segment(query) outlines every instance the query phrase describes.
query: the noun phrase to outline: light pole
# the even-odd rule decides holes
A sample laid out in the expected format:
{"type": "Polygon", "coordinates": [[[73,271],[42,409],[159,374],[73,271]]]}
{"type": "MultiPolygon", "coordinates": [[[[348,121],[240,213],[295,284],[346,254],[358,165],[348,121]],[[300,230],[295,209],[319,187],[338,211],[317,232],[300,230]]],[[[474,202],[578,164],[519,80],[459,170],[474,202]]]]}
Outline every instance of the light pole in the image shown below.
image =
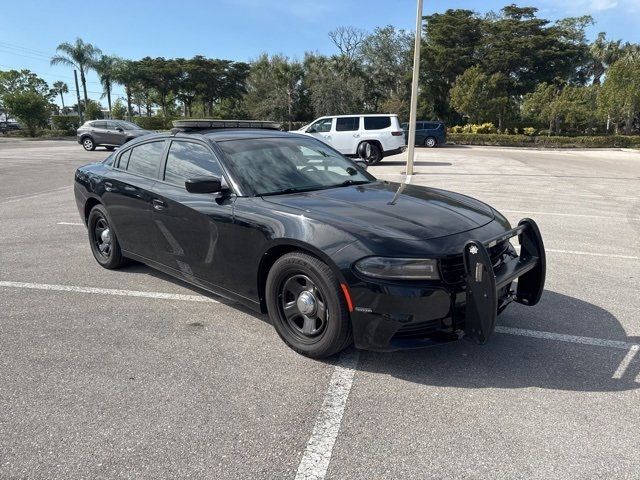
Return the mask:
{"type": "Polygon", "coordinates": [[[409,124],[407,170],[406,172],[407,176],[413,175],[413,170],[415,147],[416,116],[418,91],[421,40],[423,0],[417,0],[416,27],[415,35],[413,73],[411,94],[410,115],[409,124]]]}

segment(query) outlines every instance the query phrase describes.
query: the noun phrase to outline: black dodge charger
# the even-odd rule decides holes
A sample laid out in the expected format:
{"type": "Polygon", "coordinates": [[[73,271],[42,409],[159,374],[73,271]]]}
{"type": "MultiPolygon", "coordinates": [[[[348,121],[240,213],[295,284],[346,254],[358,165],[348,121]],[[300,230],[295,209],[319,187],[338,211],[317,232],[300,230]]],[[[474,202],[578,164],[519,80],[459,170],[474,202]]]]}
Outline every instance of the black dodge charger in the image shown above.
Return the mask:
{"type": "Polygon", "coordinates": [[[327,357],[354,343],[357,348],[389,350],[447,342],[464,337],[484,344],[495,329],[496,317],[511,301],[533,306],[540,300],[545,280],[545,252],[539,229],[533,220],[524,219],[513,229],[504,216],[486,204],[466,196],[444,190],[378,180],[361,166],[315,138],[278,131],[276,126],[263,121],[179,121],[170,133],[150,135],[130,142],[101,162],[80,167],[75,174],[75,198],[82,218],[87,225],[91,249],[97,262],[105,268],[118,268],[130,260],[138,261],[270,316],[276,331],[291,348],[309,357],[327,357]],[[517,235],[520,245],[519,255],[509,240],[517,235]]]}

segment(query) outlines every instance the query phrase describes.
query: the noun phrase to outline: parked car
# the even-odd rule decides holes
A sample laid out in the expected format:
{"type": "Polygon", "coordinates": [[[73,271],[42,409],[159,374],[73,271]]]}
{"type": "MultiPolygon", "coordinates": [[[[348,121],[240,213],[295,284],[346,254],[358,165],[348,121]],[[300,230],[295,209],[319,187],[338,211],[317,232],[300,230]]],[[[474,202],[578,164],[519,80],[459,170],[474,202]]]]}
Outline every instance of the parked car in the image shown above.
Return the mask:
{"type": "Polygon", "coordinates": [[[173,122],[179,130],[135,139],[101,162],[82,166],[75,173],[74,193],[81,220],[87,225],[90,248],[97,262],[106,269],[118,268],[131,258],[268,315],[283,341],[299,353],[312,357],[328,357],[355,343],[356,347],[381,351],[456,341],[463,335],[482,345],[493,333],[497,316],[512,301],[531,306],[540,300],[545,280],[545,249],[535,221],[524,218],[514,229],[503,215],[482,202],[463,195],[434,188],[378,180],[364,168],[317,139],[294,133],[276,131],[267,123],[234,121],[184,121],[173,122]],[[520,255],[508,239],[519,236],[520,255]]]}
{"type": "Polygon", "coordinates": [[[310,124],[301,128],[298,132],[315,137],[330,145],[343,154],[349,156],[358,156],[370,165],[380,162],[384,157],[402,152],[406,147],[405,139],[397,115],[391,114],[362,114],[360,115],[345,115],[321,117],[310,124]]]}
{"type": "Polygon", "coordinates": [[[108,150],[112,150],[121,145],[131,140],[152,133],[143,129],[134,123],[120,120],[92,120],[84,123],[77,131],[77,141],[88,151],[93,151],[98,146],[105,146],[108,150]]]}
{"type": "MultiPolygon", "coordinates": [[[[446,127],[444,123],[439,121],[418,121],[416,124],[416,129],[415,146],[424,146],[432,148],[446,143],[446,127]]],[[[403,123],[402,127],[405,136],[405,140],[408,142],[408,123],[403,123]]]]}
{"type": "Polygon", "coordinates": [[[0,123],[0,132],[3,133],[7,133],[11,131],[20,130],[21,130],[21,126],[18,122],[12,121],[3,121],[1,122],[0,123]]]}

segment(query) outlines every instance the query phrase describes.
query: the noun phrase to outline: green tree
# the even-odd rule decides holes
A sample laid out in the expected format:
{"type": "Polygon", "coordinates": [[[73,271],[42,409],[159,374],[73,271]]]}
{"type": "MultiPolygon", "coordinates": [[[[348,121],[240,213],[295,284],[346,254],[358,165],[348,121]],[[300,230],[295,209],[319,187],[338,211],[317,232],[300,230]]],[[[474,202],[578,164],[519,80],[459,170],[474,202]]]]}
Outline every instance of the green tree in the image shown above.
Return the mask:
{"type": "Polygon", "coordinates": [[[98,75],[104,92],[102,98],[106,95],[109,112],[112,108],[111,95],[112,88],[114,81],[114,75],[116,67],[119,61],[118,57],[106,55],[101,55],[99,59],[92,65],[98,75]]]}
{"type": "Polygon", "coordinates": [[[557,85],[543,83],[538,85],[534,91],[524,96],[522,107],[523,117],[527,120],[535,122],[539,125],[548,125],[548,135],[550,136],[555,131],[558,124],[558,118],[560,111],[560,106],[559,101],[561,90],[557,85]]]}
{"type": "Polygon", "coordinates": [[[136,63],[130,60],[117,59],[113,67],[112,77],[115,82],[121,85],[123,85],[127,99],[127,115],[129,119],[132,117],[132,99],[139,77],[136,63]]]}
{"type": "Polygon", "coordinates": [[[62,110],[64,113],[65,108],[64,101],[63,93],[64,94],[69,92],[68,87],[66,83],[62,81],[57,81],[53,83],[53,90],[55,93],[60,95],[60,97],[62,105],[62,110]]]}
{"type": "Polygon", "coordinates": [[[300,100],[303,94],[303,81],[304,71],[301,62],[292,61],[285,56],[277,55],[269,56],[263,53],[253,64],[247,80],[247,93],[244,104],[250,116],[255,118],[275,120],[288,123],[291,129],[291,122],[296,119],[300,100]]]}
{"type": "Polygon", "coordinates": [[[85,105],[89,101],[87,93],[86,82],[86,74],[88,70],[92,68],[101,53],[100,49],[89,43],[86,43],[78,37],[74,43],[65,42],[58,45],[56,51],[61,53],[52,56],[50,63],[52,65],[63,65],[73,67],[79,70],[84,97],[85,105]]]}
{"type": "Polygon", "coordinates": [[[607,115],[613,120],[617,134],[618,123],[625,122],[625,134],[631,134],[634,120],[640,111],[640,55],[630,54],[615,62],[609,69],[607,75],[598,96],[598,103],[599,109],[603,116],[607,115]]]}
{"type": "Polygon", "coordinates": [[[89,102],[84,105],[86,120],[91,120],[100,119],[104,118],[103,112],[102,112],[100,103],[93,100],[89,100],[89,102]]]}
{"type": "Polygon", "coordinates": [[[452,111],[449,102],[449,92],[457,77],[469,68],[477,64],[482,34],[482,27],[484,20],[480,19],[470,10],[459,9],[455,10],[450,9],[443,13],[438,13],[424,17],[425,23],[423,45],[421,49],[421,57],[420,82],[421,88],[420,101],[422,117],[435,117],[454,123],[461,119],[452,111]]]}
{"type": "Polygon", "coordinates": [[[18,91],[4,94],[2,98],[6,109],[22,123],[26,127],[28,134],[32,137],[36,136],[37,130],[46,125],[50,115],[50,101],[43,95],[31,90],[24,91],[18,91]]]}
{"type": "Polygon", "coordinates": [[[50,90],[48,84],[34,73],[27,69],[18,70],[0,71],[0,96],[9,93],[34,92],[47,98],[48,99],[56,95],[56,92],[50,90]]]}
{"type": "Polygon", "coordinates": [[[123,103],[120,99],[117,99],[114,103],[111,112],[111,117],[114,119],[124,120],[127,114],[127,109],[123,103]]]}
{"type": "Polygon", "coordinates": [[[381,28],[377,28],[370,34],[365,37],[359,49],[366,85],[367,95],[367,101],[371,103],[373,111],[392,111],[400,114],[404,117],[408,115],[409,108],[413,45],[414,37],[411,33],[397,29],[392,26],[388,26],[381,28]]]}
{"type": "Polygon", "coordinates": [[[600,32],[595,40],[590,44],[589,49],[590,56],[588,66],[588,72],[592,77],[593,84],[600,85],[602,76],[606,73],[608,67],[617,61],[622,53],[621,46],[621,41],[606,40],[606,32],[600,32]]]}
{"type": "Polygon", "coordinates": [[[484,121],[492,121],[498,125],[498,130],[502,129],[503,121],[509,100],[503,90],[504,79],[502,75],[497,73],[491,75],[485,74],[479,66],[475,66],[468,69],[457,78],[450,92],[451,104],[458,113],[469,119],[471,123],[480,123],[484,121]]]}

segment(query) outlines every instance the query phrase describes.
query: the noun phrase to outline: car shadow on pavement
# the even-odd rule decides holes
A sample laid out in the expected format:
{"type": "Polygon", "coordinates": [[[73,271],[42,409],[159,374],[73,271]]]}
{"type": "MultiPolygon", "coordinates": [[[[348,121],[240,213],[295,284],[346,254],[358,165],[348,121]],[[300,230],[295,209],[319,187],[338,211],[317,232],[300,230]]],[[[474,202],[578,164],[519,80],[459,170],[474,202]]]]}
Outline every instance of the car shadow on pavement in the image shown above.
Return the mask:
{"type": "MultiPolygon", "coordinates": [[[[536,387],[544,389],[593,392],[640,389],[640,377],[635,381],[640,372],[640,355],[636,356],[621,373],[620,368],[630,348],[613,348],[609,346],[589,345],[495,332],[487,344],[480,346],[464,340],[458,342],[426,348],[388,353],[362,352],[358,369],[378,374],[390,375],[407,381],[430,386],[462,388],[517,388],[536,387]]],[[[513,304],[497,319],[500,326],[612,340],[634,344],[640,343],[640,337],[628,337],[619,321],[609,312],[593,304],[547,290],[538,306],[531,308],[513,304]]]]}
{"type": "MultiPolygon", "coordinates": [[[[428,166],[432,167],[441,166],[451,166],[453,163],[446,162],[424,161],[415,161],[414,164],[416,166],[428,166]]],[[[384,166],[402,166],[406,165],[406,161],[384,161],[377,165],[384,166]]],[[[373,168],[371,171],[374,172],[373,168]]]]}

